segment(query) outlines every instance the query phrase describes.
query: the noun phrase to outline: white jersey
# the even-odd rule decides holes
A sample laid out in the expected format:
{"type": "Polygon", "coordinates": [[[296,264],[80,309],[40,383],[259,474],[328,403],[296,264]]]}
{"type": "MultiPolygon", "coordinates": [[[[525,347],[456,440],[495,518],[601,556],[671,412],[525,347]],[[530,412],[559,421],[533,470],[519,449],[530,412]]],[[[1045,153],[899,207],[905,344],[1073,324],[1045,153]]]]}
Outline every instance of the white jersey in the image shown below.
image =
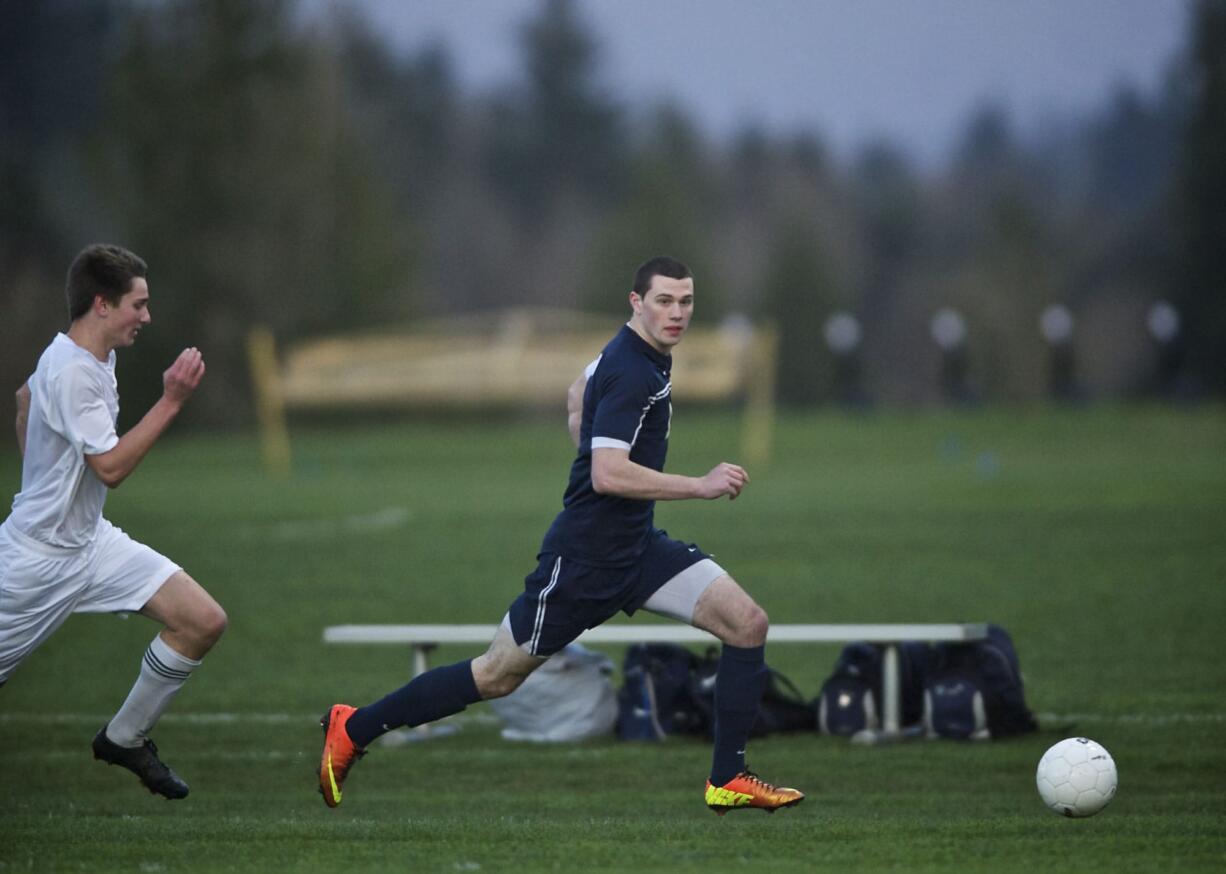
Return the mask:
{"type": "Polygon", "coordinates": [[[104,363],[62,333],[57,335],[41,356],[36,370],[28,382],[31,398],[20,493],[14,499],[9,524],[33,540],[57,547],[78,548],[91,543],[98,530],[107,490],[83,457],[107,452],[119,442],[116,426],[119,406],[113,349],[104,363]]]}

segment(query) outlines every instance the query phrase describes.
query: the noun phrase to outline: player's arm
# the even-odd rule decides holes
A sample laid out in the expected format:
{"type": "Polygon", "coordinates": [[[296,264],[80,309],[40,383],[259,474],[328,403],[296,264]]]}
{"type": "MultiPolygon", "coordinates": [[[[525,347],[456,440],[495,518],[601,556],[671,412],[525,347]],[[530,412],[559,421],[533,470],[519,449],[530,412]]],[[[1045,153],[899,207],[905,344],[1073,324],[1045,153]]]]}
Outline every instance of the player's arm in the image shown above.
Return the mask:
{"type": "Polygon", "coordinates": [[[568,429],[573,443],[578,447],[580,442],[580,436],[584,394],[587,382],[587,376],[584,372],[568,389],[567,397],[568,429]]]}
{"type": "Polygon", "coordinates": [[[717,499],[726,495],[735,500],[749,480],[747,473],[738,465],[724,462],[718,465],[701,478],[660,472],[636,463],[629,458],[629,451],[621,448],[602,447],[592,450],[592,488],[598,493],[639,500],[717,499]]]}
{"type": "Polygon", "coordinates": [[[17,440],[20,454],[24,459],[24,453],[31,400],[31,392],[27,381],[16,391],[16,419],[15,423],[17,440]]]}
{"type": "Polygon", "coordinates": [[[86,454],[85,460],[101,481],[109,488],[115,488],[130,475],[161,435],[176,417],[203,377],[205,366],[200,352],[194,347],[183,351],[163,376],[164,390],[162,397],[155,403],[137,425],[122,436],[114,447],[106,452],[94,455],[86,454]]]}

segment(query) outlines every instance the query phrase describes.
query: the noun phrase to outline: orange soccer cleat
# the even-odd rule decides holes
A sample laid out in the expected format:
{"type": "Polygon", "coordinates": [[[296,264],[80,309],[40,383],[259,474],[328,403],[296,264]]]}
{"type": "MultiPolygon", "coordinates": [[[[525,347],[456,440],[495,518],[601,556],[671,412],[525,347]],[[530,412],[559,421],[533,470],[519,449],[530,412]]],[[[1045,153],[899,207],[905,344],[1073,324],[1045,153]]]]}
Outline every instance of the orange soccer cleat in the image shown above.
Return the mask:
{"type": "Polygon", "coordinates": [[[336,703],[319,721],[324,732],[324,742],[319,773],[319,789],[327,806],[333,808],[338,806],[342,799],[342,785],[352,765],[365,754],[365,750],[354,744],[347,734],[345,726],[350,716],[356,711],[355,707],[336,703]]]}
{"type": "Polygon", "coordinates": [[[772,814],[776,809],[793,806],[804,800],[804,794],[796,789],[775,786],[763,781],[750,771],[743,771],[722,786],[714,786],[708,779],[705,792],[705,802],[709,808],[721,816],[729,810],[743,808],[758,808],[772,814]]]}

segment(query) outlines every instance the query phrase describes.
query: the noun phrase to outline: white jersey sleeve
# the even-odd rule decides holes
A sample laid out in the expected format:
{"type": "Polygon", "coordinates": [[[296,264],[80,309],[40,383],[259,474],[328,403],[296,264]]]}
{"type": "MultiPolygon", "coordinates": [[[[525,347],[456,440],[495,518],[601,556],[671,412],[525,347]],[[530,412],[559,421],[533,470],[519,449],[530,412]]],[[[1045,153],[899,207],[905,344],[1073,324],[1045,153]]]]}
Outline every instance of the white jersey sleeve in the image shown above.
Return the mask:
{"type": "Polygon", "coordinates": [[[102,454],[113,448],[119,441],[115,422],[108,399],[115,395],[114,388],[103,383],[107,375],[87,362],[71,361],[49,381],[48,390],[50,394],[47,406],[48,426],[62,437],[79,452],[90,455],[102,454]]]}
{"type": "Polygon", "coordinates": [[[14,500],[10,521],[21,533],[42,543],[65,548],[78,548],[92,542],[102,515],[107,489],[88,465],[85,456],[104,453],[120,442],[116,429],[119,402],[114,372],[114,354],[105,362],[99,361],[62,333],[46,348],[30,381],[31,400],[22,473],[22,489],[14,500]]]}

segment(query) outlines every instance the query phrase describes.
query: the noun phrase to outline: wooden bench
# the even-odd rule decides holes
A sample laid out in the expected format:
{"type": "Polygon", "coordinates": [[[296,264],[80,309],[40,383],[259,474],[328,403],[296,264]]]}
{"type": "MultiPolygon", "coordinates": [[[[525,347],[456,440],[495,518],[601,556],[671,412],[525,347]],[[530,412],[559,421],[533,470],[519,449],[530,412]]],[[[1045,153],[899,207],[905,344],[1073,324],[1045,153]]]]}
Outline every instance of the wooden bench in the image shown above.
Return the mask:
{"type": "MultiPolygon", "coordinates": [[[[987,636],[987,623],[953,624],[777,624],[770,627],[767,641],[772,645],[783,643],[843,643],[862,641],[881,645],[883,649],[883,674],[882,731],[876,736],[864,739],[870,742],[901,737],[901,691],[899,677],[898,645],[903,641],[916,640],[933,642],[982,640],[987,636]]],[[[329,644],[397,644],[412,647],[414,676],[428,669],[428,653],[440,644],[488,644],[493,638],[498,625],[427,624],[423,625],[341,625],[324,628],[323,641],[329,644]]],[[[618,623],[586,630],[577,640],[582,644],[660,642],[718,644],[717,639],[709,633],[686,625],[618,623]]]]}
{"type": "MultiPolygon", "coordinates": [[[[558,411],[560,428],[564,427],[567,389],[619,329],[619,317],[513,308],[506,311],[420,325],[410,330],[382,330],[302,340],[279,349],[270,330],[256,328],[247,338],[247,353],[265,461],[270,470],[285,473],[291,468],[291,455],[286,417],[289,410],[338,410],[539,408],[558,411]]],[[[673,376],[678,398],[695,403],[743,400],[744,412],[741,458],[747,466],[765,461],[769,453],[775,366],[775,333],[770,328],[756,328],[742,319],[720,326],[692,325],[674,359],[673,376]]]]}

